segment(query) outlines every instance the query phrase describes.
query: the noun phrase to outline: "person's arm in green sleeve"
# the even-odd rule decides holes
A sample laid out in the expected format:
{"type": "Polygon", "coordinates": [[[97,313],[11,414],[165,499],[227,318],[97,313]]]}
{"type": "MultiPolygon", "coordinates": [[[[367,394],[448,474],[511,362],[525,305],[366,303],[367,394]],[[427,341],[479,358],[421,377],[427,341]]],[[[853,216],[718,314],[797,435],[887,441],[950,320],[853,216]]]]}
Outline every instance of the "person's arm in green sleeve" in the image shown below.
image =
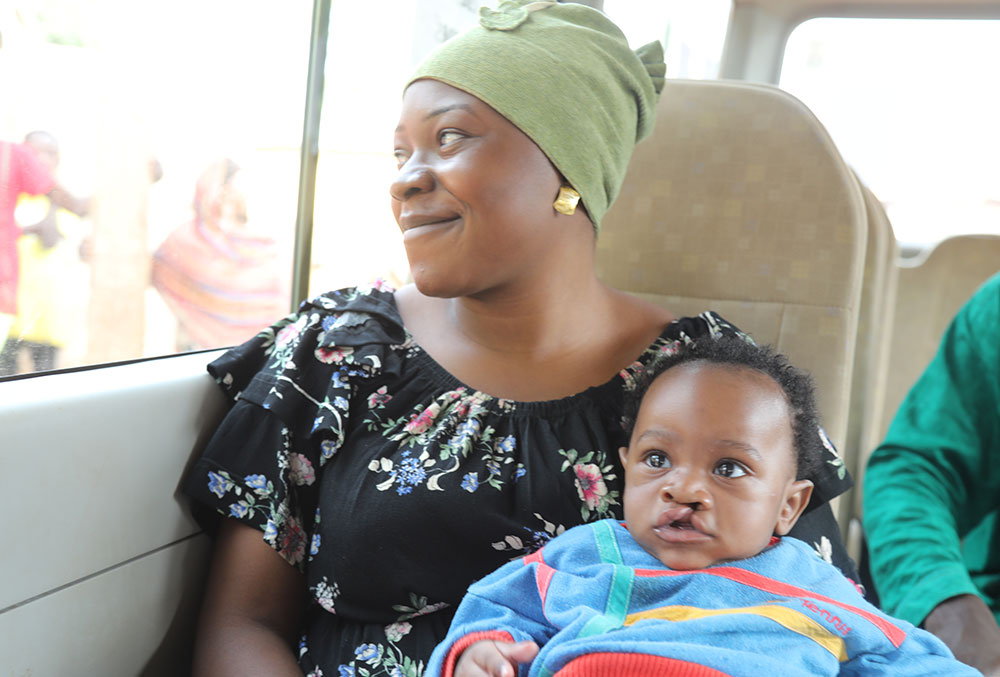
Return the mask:
{"type": "MultiPolygon", "coordinates": [[[[1000,275],[986,284],[961,310],[945,334],[938,353],[902,403],[884,441],[870,459],[864,482],[864,520],[874,580],[885,610],[916,624],[925,623],[932,632],[950,608],[969,603],[969,597],[979,595],[966,567],[961,550],[961,538],[995,508],[1000,488],[1000,309],[1000,275]]],[[[966,631],[959,636],[941,636],[959,658],[987,672],[1000,666],[1000,629],[991,613],[971,616],[992,621],[976,633],[966,631]]]]}

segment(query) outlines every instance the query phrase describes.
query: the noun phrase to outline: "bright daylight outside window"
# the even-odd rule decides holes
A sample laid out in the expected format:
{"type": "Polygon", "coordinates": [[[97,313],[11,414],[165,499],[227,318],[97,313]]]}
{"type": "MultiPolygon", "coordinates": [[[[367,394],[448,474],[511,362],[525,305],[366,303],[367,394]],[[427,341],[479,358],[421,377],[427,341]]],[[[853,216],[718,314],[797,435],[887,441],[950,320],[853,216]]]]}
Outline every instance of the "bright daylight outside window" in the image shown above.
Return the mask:
{"type": "MultiPolygon", "coordinates": [[[[31,150],[46,159],[57,183],[87,209],[67,210],[43,197],[21,196],[16,215],[18,230],[0,231],[0,245],[17,248],[18,274],[4,285],[18,298],[13,313],[0,314],[0,343],[7,334],[0,375],[71,367],[238,344],[289,311],[291,265],[312,3],[256,0],[14,0],[0,5],[0,141],[19,144],[37,130],[31,150]]],[[[408,280],[408,267],[390,207],[388,187],[396,171],[391,148],[403,84],[417,63],[437,44],[475,22],[480,5],[496,6],[497,0],[386,0],[331,4],[314,221],[310,295],[383,277],[396,286],[408,280]]],[[[665,42],[669,77],[716,77],[731,0],[605,0],[605,10],[622,28],[634,48],[656,38],[665,42]]]]}
{"type": "Polygon", "coordinates": [[[1000,87],[994,86],[1000,76],[1000,21],[887,20],[871,19],[816,19],[804,23],[789,36],[779,85],[802,100],[821,119],[848,162],[883,203],[904,252],[928,247],[949,236],[970,233],[1000,233],[1000,87]]]}
{"type": "Polygon", "coordinates": [[[274,3],[262,0],[177,0],[167,3],[144,0],[15,0],[0,5],[0,142],[21,143],[31,132],[32,147],[67,193],[89,205],[82,216],[48,203],[47,198],[22,195],[15,214],[21,237],[0,234],[0,245],[17,247],[16,306],[0,368],[0,375],[113,361],[242,342],[288,311],[300,144],[312,8],[309,2],[274,3]]]}

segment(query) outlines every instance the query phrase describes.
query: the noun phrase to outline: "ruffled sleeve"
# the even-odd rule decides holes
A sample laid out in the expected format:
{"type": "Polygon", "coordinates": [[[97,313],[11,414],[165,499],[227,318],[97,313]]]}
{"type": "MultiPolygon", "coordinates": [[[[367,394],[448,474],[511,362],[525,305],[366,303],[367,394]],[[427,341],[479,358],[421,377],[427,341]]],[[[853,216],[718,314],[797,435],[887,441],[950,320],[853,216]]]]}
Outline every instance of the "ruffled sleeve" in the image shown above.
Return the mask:
{"type": "Polygon", "coordinates": [[[185,479],[181,489],[203,508],[195,513],[208,529],[213,525],[205,513],[233,517],[263,531],[263,538],[290,563],[302,568],[311,549],[318,512],[318,475],[343,444],[353,391],[361,381],[397,373],[401,363],[399,350],[406,338],[390,289],[379,286],[367,289],[350,288],[326,294],[303,304],[297,311],[212,362],[208,368],[232,402],[232,407],[185,479]]]}

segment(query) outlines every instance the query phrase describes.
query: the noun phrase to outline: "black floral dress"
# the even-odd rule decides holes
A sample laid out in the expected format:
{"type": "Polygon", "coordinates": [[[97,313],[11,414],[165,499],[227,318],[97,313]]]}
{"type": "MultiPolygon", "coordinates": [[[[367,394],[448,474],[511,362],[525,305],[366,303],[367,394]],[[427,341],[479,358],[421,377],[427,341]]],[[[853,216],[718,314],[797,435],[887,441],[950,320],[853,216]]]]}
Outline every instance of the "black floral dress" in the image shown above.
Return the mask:
{"type": "MultiPolygon", "coordinates": [[[[210,528],[209,516],[226,515],[261,529],[265,541],[305,574],[312,598],[299,647],[300,665],[308,675],[420,675],[435,644],[445,636],[454,608],[470,583],[511,559],[523,556],[572,525],[609,517],[621,518],[622,475],[616,449],[627,443],[622,426],[623,399],[643,370],[680,343],[707,336],[744,335],[713,313],[674,321],[639,358],[610,381],[570,397],[542,402],[518,402],[496,398],[463,385],[433,360],[407,335],[390,289],[379,284],[327,293],[208,366],[234,405],[184,482],[183,490],[199,504],[198,516],[210,528]]],[[[806,514],[791,534],[809,542],[856,580],[827,505],[806,514]]],[[[815,492],[817,506],[851,486],[831,447],[830,463],[815,492]]]]}

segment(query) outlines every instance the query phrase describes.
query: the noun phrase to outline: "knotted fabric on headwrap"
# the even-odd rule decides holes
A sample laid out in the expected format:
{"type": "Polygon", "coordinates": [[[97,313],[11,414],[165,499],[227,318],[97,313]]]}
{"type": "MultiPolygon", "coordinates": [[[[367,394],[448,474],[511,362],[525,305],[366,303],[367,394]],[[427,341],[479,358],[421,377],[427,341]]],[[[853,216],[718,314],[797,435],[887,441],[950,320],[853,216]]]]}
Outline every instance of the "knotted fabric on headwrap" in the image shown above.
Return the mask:
{"type": "Polygon", "coordinates": [[[596,228],[618,193],[635,144],[650,133],[654,125],[656,100],[664,82],[663,50],[659,42],[649,43],[633,53],[620,29],[601,12],[577,3],[538,2],[507,0],[495,10],[480,8],[480,25],[445,42],[420,65],[408,84],[423,77],[438,80],[476,96],[500,113],[531,138],[580,195],[590,217],[596,228]]]}

